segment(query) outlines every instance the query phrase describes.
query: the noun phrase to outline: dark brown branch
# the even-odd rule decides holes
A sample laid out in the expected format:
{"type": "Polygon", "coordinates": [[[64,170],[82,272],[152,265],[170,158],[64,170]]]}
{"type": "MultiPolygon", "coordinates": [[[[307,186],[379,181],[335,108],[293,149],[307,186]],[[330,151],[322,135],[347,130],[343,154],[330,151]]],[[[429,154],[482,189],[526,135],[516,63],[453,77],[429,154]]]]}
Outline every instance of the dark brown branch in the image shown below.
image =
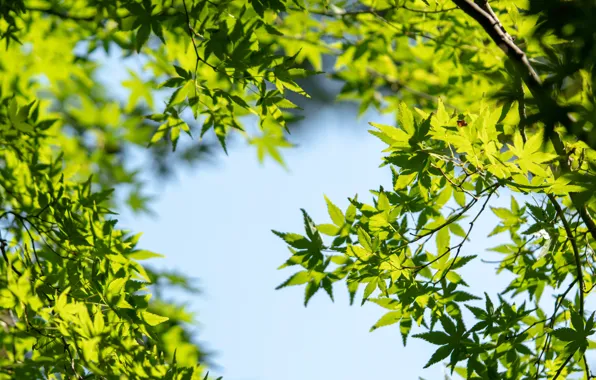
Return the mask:
{"type": "Polygon", "coordinates": [[[482,9],[492,17],[496,23],[496,24],[511,41],[513,41],[513,39],[507,32],[495,13],[494,12],[488,1],[489,0],[484,0],[481,4],[482,9]]]}
{"type": "MultiPolygon", "coordinates": [[[[512,37],[507,32],[488,3],[484,2],[481,6],[470,0],[453,0],[464,12],[473,18],[479,23],[501,50],[509,57],[516,67],[522,79],[534,97],[540,110],[545,114],[553,114],[553,110],[559,108],[558,104],[544,87],[540,78],[534,69],[527,56],[514,42],[512,37]]],[[[570,115],[566,113],[558,113],[557,120],[549,120],[553,122],[559,122],[565,126],[569,131],[573,128],[574,121],[570,115]]],[[[554,131],[551,135],[555,135],[554,131]]]]}
{"type": "MultiPolygon", "coordinates": [[[[558,104],[543,87],[541,80],[529,61],[525,53],[514,43],[512,38],[505,30],[488,3],[483,4],[483,7],[469,0],[453,0],[464,12],[476,20],[485,30],[496,44],[500,47],[516,66],[519,74],[526,85],[532,93],[537,102],[540,110],[544,113],[552,113],[552,110],[558,108],[558,104]]],[[[570,193],[571,200],[580,213],[581,218],[586,225],[592,236],[596,241],[596,224],[585,207],[579,199],[576,193],[570,193]]],[[[571,171],[567,162],[567,155],[563,143],[556,132],[551,132],[550,137],[556,152],[560,157],[560,163],[564,173],[571,171]]],[[[556,121],[561,123],[569,130],[571,130],[573,123],[571,116],[565,113],[556,121]]]]}
{"type": "Polygon", "coordinates": [[[464,12],[473,18],[481,25],[491,38],[511,60],[521,66],[522,78],[532,93],[537,92],[539,97],[543,97],[542,83],[538,75],[533,68],[526,55],[513,41],[510,35],[506,32],[497,18],[492,16],[494,13],[491,9],[489,14],[485,9],[490,9],[490,5],[485,4],[484,9],[477,4],[469,0],[453,0],[464,12]]]}
{"type": "MultiPolygon", "coordinates": [[[[511,59],[522,79],[534,97],[541,112],[546,114],[559,107],[556,101],[544,87],[540,78],[534,69],[525,53],[514,43],[513,39],[507,32],[486,0],[480,5],[468,0],[453,0],[464,12],[476,20],[505,54],[511,59]]],[[[554,130],[554,123],[559,122],[569,131],[573,129],[574,119],[567,113],[558,113],[557,119],[547,120],[547,124],[551,126],[551,132],[549,137],[558,155],[563,173],[568,173],[570,169],[567,159],[567,153],[564,145],[559,136],[554,130]]],[[[583,318],[584,298],[583,277],[579,253],[574,235],[561,209],[553,195],[547,195],[556,209],[557,213],[563,222],[565,229],[573,248],[577,271],[577,279],[579,283],[580,305],[580,311],[583,318]]],[[[596,239],[596,224],[589,214],[585,206],[578,197],[576,193],[569,193],[570,197],[573,203],[594,239],[596,239]]],[[[570,355],[556,373],[555,380],[558,376],[574,355],[570,355]]],[[[587,376],[591,376],[586,365],[587,376]]],[[[544,352],[548,343],[548,338],[543,351],[544,352]]],[[[523,109],[520,104],[520,111],[523,109]]]]}

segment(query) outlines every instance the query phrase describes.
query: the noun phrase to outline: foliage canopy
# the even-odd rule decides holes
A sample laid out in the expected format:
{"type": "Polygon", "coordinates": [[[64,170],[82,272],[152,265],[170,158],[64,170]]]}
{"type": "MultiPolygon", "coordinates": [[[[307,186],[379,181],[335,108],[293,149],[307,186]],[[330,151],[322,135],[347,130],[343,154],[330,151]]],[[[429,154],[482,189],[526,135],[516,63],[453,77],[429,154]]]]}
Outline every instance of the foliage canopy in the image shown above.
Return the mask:
{"type": "Polygon", "coordinates": [[[593,1],[427,0],[322,1],[244,0],[0,0],[0,36],[6,49],[0,60],[0,246],[2,253],[0,299],[3,327],[0,333],[0,376],[7,378],[203,378],[202,353],[184,327],[192,318],[184,309],[159,297],[151,302],[147,287],[164,281],[190,289],[184,278],[152,270],[138,262],[158,255],[135,248],[139,236],[119,229],[112,210],[119,206],[111,197],[114,186],[126,192],[129,208],[145,211],[148,198],[143,191],[142,170],[129,165],[136,149],[150,144],[149,154],[162,174],[184,162],[195,163],[210,150],[210,136],[226,150],[230,134],[239,135],[255,148],[260,161],[269,156],[283,165],[281,149],[292,146],[287,137],[297,107],[287,96],[292,93],[308,97],[298,84],[305,78],[325,74],[343,84],[338,99],[357,103],[361,113],[372,107],[396,115],[396,125],[372,124],[371,133],[387,145],[383,161],[393,175],[392,188],[373,191],[372,203],[353,198],[345,211],[326,198],[331,223],[317,224],[304,212],[305,234],[274,232],[289,244],[291,256],[282,267],[301,267],[281,286],[305,285],[305,304],[321,288],[333,299],[334,282],[346,282],[352,301],[363,287],[362,303],[371,301],[388,310],[372,328],[398,324],[405,344],[410,334],[438,347],[426,366],[445,361],[453,372],[470,379],[593,377],[586,355],[593,348],[594,316],[585,307],[595,281],[596,195],[595,69],[596,5],[593,1]],[[458,270],[479,258],[463,253],[476,224],[489,208],[501,220],[490,235],[507,234],[509,241],[492,249],[504,255],[496,266],[497,273],[507,271],[515,278],[497,299],[470,289],[458,270]],[[100,82],[101,51],[140,59],[142,71],[131,71],[122,84],[129,92],[124,102],[100,82]],[[510,196],[510,208],[491,207],[492,198],[510,196]],[[184,133],[208,143],[178,144],[184,133]],[[333,68],[322,67],[325,56],[334,58],[333,68]],[[246,127],[257,120],[256,132],[246,127]],[[555,294],[552,303],[543,294],[555,294]]]}

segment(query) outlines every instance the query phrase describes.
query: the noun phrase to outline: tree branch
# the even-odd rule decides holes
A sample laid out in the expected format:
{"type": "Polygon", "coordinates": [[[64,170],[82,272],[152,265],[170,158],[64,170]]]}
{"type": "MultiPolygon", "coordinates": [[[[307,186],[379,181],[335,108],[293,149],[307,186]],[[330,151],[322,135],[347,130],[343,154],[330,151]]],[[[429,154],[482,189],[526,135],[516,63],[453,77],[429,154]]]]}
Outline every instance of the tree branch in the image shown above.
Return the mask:
{"type": "Polygon", "coordinates": [[[72,15],[67,12],[63,12],[50,8],[28,7],[27,6],[26,10],[32,12],[38,12],[58,17],[65,20],[82,21],[93,21],[96,17],[95,15],[89,16],[84,16],[72,15]]]}
{"type": "Polygon", "coordinates": [[[541,85],[541,81],[538,75],[533,68],[526,55],[513,41],[512,37],[507,33],[498,19],[493,16],[492,8],[489,14],[485,9],[490,8],[487,2],[484,6],[485,10],[477,4],[469,0],[453,0],[455,4],[459,6],[464,12],[473,18],[481,25],[491,38],[504,52],[507,56],[515,62],[523,66],[523,76],[524,80],[532,92],[537,91],[542,92],[541,85]]]}
{"type": "MultiPolygon", "coordinates": [[[[579,213],[582,220],[586,226],[593,239],[596,240],[596,224],[588,212],[586,206],[582,204],[581,200],[578,197],[578,193],[568,193],[574,205],[577,209],[579,213]]],[[[571,171],[569,165],[567,158],[567,154],[564,145],[559,136],[555,132],[549,137],[552,143],[559,158],[559,163],[562,169],[562,172],[567,173],[571,171]]]]}
{"type": "Polygon", "coordinates": [[[408,11],[416,13],[431,14],[443,13],[458,9],[458,7],[446,8],[438,10],[426,10],[410,8],[408,7],[404,4],[400,8],[408,11]]]}
{"type": "MultiPolygon", "coordinates": [[[[394,78],[392,78],[377,71],[369,67],[366,71],[374,77],[382,78],[387,83],[388,87],[394,92],[398,92],[403,89],[415,96],[424,99],[437,103],[439,101],[439,97],[420,91],[406,85],[404,82],[394,78]]],[[[459,109],[453,105],[449,103],[444,102],[444,105],[450,108],[452,108],[459,112],[459,109]]]]}
{"type": "Polygon", "coordinates": [[[552,122],[559,122],[565,126],[568,130],[571,130],[574,122],[568,113],[563,112],[555,113],[552,111],[560,108],[558,104],[550,95],[548,91],[544,88],[541,80],[531,64],[526,54],[514,43],[513,39],[507,32],[486,0],[481,6],[470,0],[453,0],[464,12],[476,20],[483,28],[497,45],[511,60],[516,65],[517,69],[523,80],[536,100],[540,110],[545,114],[555,115],[558,117],[552,122]]]}
{"type": "Polygon", "coordinates": [[[548,197],[554,207],[556,211],[557,215],[561,220],[569,240],[571,244],[574,256],[576,269],[576,275],[579,285],[579,298],[580,306],[579,304],[580,313],[583,319],[584,313],[584,287],[583,274],[580,257],[579,251],[575,235],[574,235],[561,207],[556,199],[552,194],[547,194],[548,197]]]}
{"type": "Polygon", "coordinates": [[[489,202],[492,195],[498,190],[498,186],[491,191],[489,193],[486,199],[482,205],[479,211],[476,215],[470,223],[469,221],[469,227],[466,234],[458,245],[456,252],[447,269],[443,272],[439,281],[442,281],[450,271],[453,266],[457,260],[459,256],[464,243],[468,240],[471,233],[473,229],[474,225],[480,216],[484,211],[489,202]]]}
{"type": "MultiPolygon", "coordinates": [[[[309,13],[327,17],[352,17],[369,14],[376,15],[383,15],[392,10],[401,9],[411,12],[425,14],[437,14],[459,9],[458,7],[447,8],[435,10],[429,10],[410,8],[405,5],[393,6],[380,9],[369,8],[353,10],[348,10],[338,9],[334,11],[313,10],[305,9],[309,13]]],[[[290,8],[290,10],[297,11],[301,11],[301,9],[294,8],[290,8]]]]}
{"type": "MultiPolygon", "coordinates": [[[[515,64],[522,80],[530,90],[537,101],[541,113],[553,115],[552,110],[558,108],[558,104],[544,88],[541,80],[529,61],[525,53],[514,43],[513,39],[507,32],[486,0],[480,5],[468,0],[453,0],[457,5],[480,24],[494,41],[515,64]]],[[[584,312],[584,289],[583,274],[577,242],[563,211],[555,198],[552,194],[547,194],[564,226],[568,238],[571,243],[575,261],[577,279],[579,287],[579,308],[583,319],[584,312]]],[[[563,142],[554,130],[554,123],[559,122],[565,126],[567,130],[571,131],[574,121],[568,113],[557,113],[557,119],[547,120],[547,125],[552,125],[549,136],[557,154],[564,173],[570,172],[567,156],[563,142]]],[[[570,197],[573,203],[594,239],[596,239],[596,224],[589,214],[586,208],[578,198],[576,193],[569,193],[570,197]]],[[[522,137],[525,141],[525,136],[523,129],[525,122],[525,106],[523,102],[523,88],[521,88],[520,111],[522,137]]],[[[555,378],[557,378],[569,362],[573,355],[570,355],[557,371],[555,378]]],[[[584,356],[585,369],[587,377],[591,375],[584,356]]]]}
{"type": "Polygon", "coordinates": [[[556,380],[560,375],[563,370],[573,357],[573,356],[575,353],[575,351],[573,351],[567,358],[561,366],[560,366],[552,380],[556,380]]]}
{"type": "MultiPolygon", "coordinates": [[[[481,25],[491,38],[504,52],[516,66],[521,78],[532,93],[542,113],[552,115],[554,110],[560,107],[557,103],[544,88],[541,80],[529,61],[525,53],[516,45],[511,37],[506,31],[487,2],[483,3],[482,7],[470,0],[453,0],[454,3],[481,25]]],[[[581,218],[586,225],[592,236],[596,241],[596,224],[575,193],[569,193],[570,197],[574,205],[580,213],[581,218]]],[[[563,143],[557,133],[553,131],[549,136],[557,154],[561,157],[560,162],[563,172],[569,172],[570,169],[566,159],[566,152],[563,143]]],[[[553,126],[555,122],[561,122],[570,132],[574,122],[568,113],[559,113],[558,120],[550,120],[553,126]]]]}

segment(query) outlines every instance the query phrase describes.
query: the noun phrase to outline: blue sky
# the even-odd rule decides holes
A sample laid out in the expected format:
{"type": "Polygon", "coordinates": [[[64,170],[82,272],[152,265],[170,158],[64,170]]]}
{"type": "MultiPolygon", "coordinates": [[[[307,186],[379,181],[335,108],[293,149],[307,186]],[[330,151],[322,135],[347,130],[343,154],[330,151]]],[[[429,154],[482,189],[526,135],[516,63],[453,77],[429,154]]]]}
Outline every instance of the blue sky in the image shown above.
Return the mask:
{"type": "MultiPolygon", "coordinates": [[[[216,165],[198,170],[180,170],[176,180],[166,185],[154,184],[158,197],[153,207],[158,217],[125,216],[121,220],[126,226],[145,233],[140,241],[143,247],[166,255],[166,259],[156,260],[154,264],[199,278],[203,294],[184,298],[190,309],[198,312],[199,325],[196,329],[199,339],[215,352],[214,360],[220,367],[215,371],[227,380],[297,380],[310,379],[353,380],[365,378],[411,380],[422,376],[429,380],[442,378],[443,370],[440,366],[421,370],[433,351],[432,345],[412,338],[405,349],[402,345],[398,327],[391,326],[369,333],[369,328],[384,312],[378,305],[349,306],[345,285],[335,286],[336,300],[333,304],[324,293],[318,293],[306,309],[303,305],[303,287],[273,289],[293,272],[275,270],[289,256],[286,247],[270,230],[299,232],[303,229],[299,208],[305,208],[317,223],[328,222],[323,194],[345,209],[348,197],[358,193],[362,199],[371,200],[367,190],[390,184],[389,168],[379,168],[383,144],[367,132],[369,121],[392,123],[392,119],[371,113],[357,120],[355,112],[339,111],[332,106],[308,117],[314,131],[301,141],[299,147],[285,153],[289,172],[270,162],[259,166],[254,149],[240,144],[230,150],[230,157],[221,156],[216,165]]],[[[473,293],[481,295],[485,290],[492,294],[506,283],[503,279],[497,279],[491,266],[479,263],[469,266],[464,273],[473,293]]],[[[497,220],[489,213],[476,228],[473,241],[465,245],[461,255],[481,253],[484,248],[500,244],[498,239],[485,239],[497,220]]],[[[508,196],[490,204],[507,207],[510,201],[508,196]]],[[[496,254],[483,253],[484,257],[497,258],[496,254]]]]}

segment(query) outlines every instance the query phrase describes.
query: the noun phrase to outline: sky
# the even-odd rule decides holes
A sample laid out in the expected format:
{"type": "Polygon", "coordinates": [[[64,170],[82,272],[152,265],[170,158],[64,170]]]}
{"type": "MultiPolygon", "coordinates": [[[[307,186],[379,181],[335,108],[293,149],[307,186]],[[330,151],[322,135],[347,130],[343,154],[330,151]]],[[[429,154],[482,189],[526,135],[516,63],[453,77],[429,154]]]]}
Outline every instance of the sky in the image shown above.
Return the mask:
{"type": "MultiPolygon", "coordinates": [[[[198,316],[197,336],[214,354],[213,360],[219,367],[213,372],[223,375],[225,380],[353,380],[367,378],[382,380],[396,379],[441,378],[444,370],[440,365],[427,370],[422,370],[434,348],[423,340],[409,339],[406,349],[402,345],[398,324],[372,332],[368,330],[385,311],[375,304],[349,306],[345,284],[335,286],[335,304],[322,292],[316,294],[306,309],[303,305],[303,287],[293,287],[275,291],[275,287],[292,274],[293,270],[276,270],[289,256],[284,242],[271,233],[271,229],[287,232],[299,232],[303,230],[300,208],[305,208],[317,223],[329,222],[323,195],[327,196],[344,210],[348,204],[347,198],[359,194],[361,200],[371,201],[369,190],[382,185],[390,187],[391,174],[389,168],[380,168],[382,143],[367,132],[369,121],[392,124],[391,118],[370,113],[357,120],[356,110],[348,112],[331,107],[310,116],[308,121],[314,131],[302,140],[300,146],[285,153],[288,171],[271,162],[258,164],[254,148],[240,144],[230,151],[229,157],[221,156],[216,165],[198,170],[181,170],[174,182],[154,186],[158,194],[153,206],[156,217],[125,215],[119,219],[125,226],[145,233],[140,241],[142,247],[164,254],[167,258],[153,261],[153,265],[180,271],[198,280],[203,293],[182,298],[198,316]]],[[[486,290],[492,295],[507,282],[497,279],[491,266],[478,263],[463,271],[473,293],[481,295],[486,290]]],[[[477,226],[471,243],[465,245],[461,255],[478,254],[486,247],[501,244],[497,239],[485,239],[497,220],[487,212],[487,217],[477,226]]],[[[490,204],[507,208],[510,198],[504,197],[490,204]]],[[[498,256],[483,253],[484,257],[493,258],[498,256]]]]}

